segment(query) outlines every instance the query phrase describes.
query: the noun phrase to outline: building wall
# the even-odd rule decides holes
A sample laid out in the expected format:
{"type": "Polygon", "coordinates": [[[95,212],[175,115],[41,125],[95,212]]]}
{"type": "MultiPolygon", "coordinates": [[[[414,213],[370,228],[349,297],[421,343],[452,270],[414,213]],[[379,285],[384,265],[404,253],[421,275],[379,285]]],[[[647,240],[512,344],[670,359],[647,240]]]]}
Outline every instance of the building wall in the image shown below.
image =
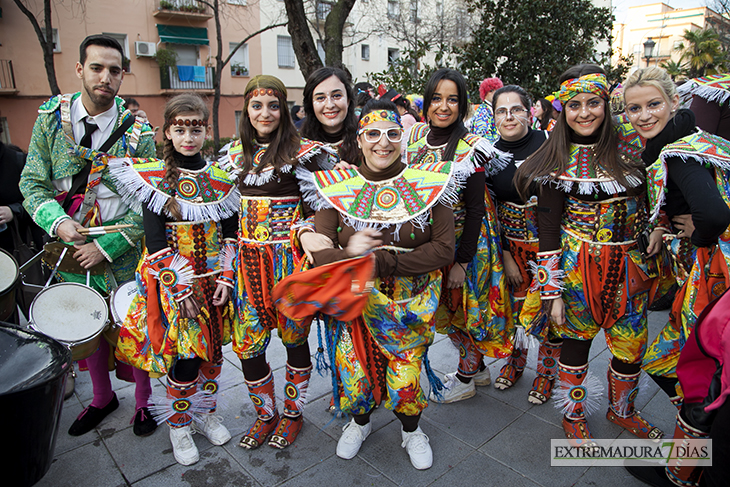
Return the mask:
{"type": "Polygon", "coordinates": [[[634,55],[634,63],[630,71],[647,66],[647,61],[644,55],[644,43],[650,37],[656,43],[649,64],[653,66],[669,60],[679,62],[681,54],[675,48],[677,44],[683,41],[682,36],[685,30],[695,31],[704,29],[712,20],[722,28],[730,29],[730,22],[712,10],[706,7],[702,7],[687,9],[675,9],[664,3],[654,3],[640,6],[628,7],[627,23],[615,23],[613,29],[613,41],[614,54],[634,55]]]}
{"type": "MultiPolygon", "coordinates": [[[[119,96],[134,96],[147,113],[153,126],[162,125],[162,110],[167,99],[178,91],[161,89],[159,67],[152,58],[135,56],[134,41],[155,42],[162,48],[155,24],[162,24],[193,27],[207,27],[210,46],[199,46],[198,65],[215,65],[216,43],[214,19],[159,18],[153,15],[160,3],[156,0],[123,0],[124,8],[119,8],[120,2],[111,0],[85,1],[86,9],[82,14],[75,3],[53,1],[53,27],[58,29],[60,51],[54,54],[57,81],[63,93],[80,90],[80,83],[75,73],[75,65],[79,57],[78,46],[88,34],[105,33],[127,34],[127,48],[131,71],[125,74],[119,96]]],[[[10,141],[24,149],[28,146],[37,108],[51,94],[44,68],[41,48],[31,24],[13,2],[7,1],[2,3],[3,15],[0,21],[0,60],[12,60],[17,93],[12,95],[0,94],[0,117],[7,117],[10,141]]],[[[239,41],[259,28],[259,3],[253,2],[247,6],[221,0],[221,28],[224,60],[229,52],[229,43],[239,41]]],[[[241,109],[243,102],[242,94],[250,76],[234,77],[227,65],[221,77],[221,99],[219,122],[221,137],[235,134],[235,111],[241,109]]],[[[261,73],[262,53],[261,38],[257,37],[248,42],[249,74],[261,73]]],[[[212,106],[213,90],[201,92],[212,106]]]]}

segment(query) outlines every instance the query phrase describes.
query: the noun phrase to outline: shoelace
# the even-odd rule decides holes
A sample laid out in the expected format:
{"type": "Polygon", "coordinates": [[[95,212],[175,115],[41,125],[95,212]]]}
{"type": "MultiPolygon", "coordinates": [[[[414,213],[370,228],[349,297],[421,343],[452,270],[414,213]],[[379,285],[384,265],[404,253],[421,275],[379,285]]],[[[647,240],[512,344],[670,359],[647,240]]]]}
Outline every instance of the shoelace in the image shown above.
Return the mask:
{"type": "Polygon", "coordinates": [[[343,428],[343,436],[346,435],[346,440],[353,440],[362,439],[364,435],[362,433],[362,427],[361,427],[355,423],[347,423],[343,428]]]}
{"type": "Polygon", "coordinates": [[[129,424],[132,424],[135,420],[138,414],[140,414],[140,421],[144,422],[147,418],[146,414],[145,413],[145,408],[140,408],[140,409],[136,411],[129,424]]]}
{"type": "Polygon", "coordinates": [[[404,449],[409,447],[415,451],[415,452],[420,453],[426,450],[426,446],[429,442],[428,436],[424,433],[419,433],[413,432],[416,434],[411,434],[401,445],[404,449]]]}

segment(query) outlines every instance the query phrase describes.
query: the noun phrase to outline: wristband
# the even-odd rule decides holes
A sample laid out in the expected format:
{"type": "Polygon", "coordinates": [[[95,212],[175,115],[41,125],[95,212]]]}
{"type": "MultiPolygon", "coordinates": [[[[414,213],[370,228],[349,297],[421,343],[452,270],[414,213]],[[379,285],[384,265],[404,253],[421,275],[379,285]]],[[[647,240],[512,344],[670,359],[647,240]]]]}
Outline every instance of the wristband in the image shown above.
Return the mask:
{"type": "Polygon", "coordinates": [[[187,258],[173,251],[169,247],[147,257],[147,263],[149,267],[149,273],[157,279],[160,285],[170,293],[175,301],[179,302],[186,298],[192,294],[192,280],[195,276],[194,271],[187,258]]]}
{"type": "Polygon", "coordinates": [[[562,280],[565,274],[564,271],[559,268],[562,251],[559,250],[544,252],[538,252],[537,257],[537,262],[531,261],[527,264],[534,277],[530,290],[534,292],[539,289],[541,297],[549,299],[559,297],[563,289],[562,280]]]}

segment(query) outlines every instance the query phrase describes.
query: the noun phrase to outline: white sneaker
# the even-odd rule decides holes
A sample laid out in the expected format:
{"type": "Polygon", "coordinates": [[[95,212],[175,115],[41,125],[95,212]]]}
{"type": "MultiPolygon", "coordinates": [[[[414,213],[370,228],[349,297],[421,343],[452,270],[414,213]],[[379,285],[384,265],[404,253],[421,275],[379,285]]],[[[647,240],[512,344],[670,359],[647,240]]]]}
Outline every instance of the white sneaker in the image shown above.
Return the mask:
{"type": "Polygon", "coordinates": [[[472,379],[475,385],[479,387],[484,386],[489,386],[491,382],[491,379],[489,367],[485,367],[484,371],[479,371],[472,379]]]}
{"type": "Polygon", "coordinates": [[[343,427],[343,433],[338,442],[336,452],[337,456],[343,459],[351,459],[357,455],[362,444],[371,432],[371,423],[368,422],[366,425],[362,426],[357,424],[353,418],[352,420],[343,427]]]}
{"type": "Polygon", "coordinates": [[[222,419],[221,417],[211,413],[202,415],[202,419],[201,423],[193,423],[194,430],[203,433],[211,443],[219,446],[224,444],[231,439],[231,435],[225,426],[221,423],[222,419]]]}
{"type": "Polygon", "coordinates": [[[468,384],[463,383],[456,377],[456,373],[449,373],[444,376],[444,389],[440,391],[441,397],[437,397],[435,389],[430,391],[429,398],[431,401],[443,404],[453,403],[473,397],[476,393],[475,386],[475,381],[471,380],[468,384]]]}
{"type": "Polygon", "coordinates": [[[412,464],[417,470],[424,470],[432,467],[433,458],[428,436],[424,433],[419,426],[414,432],[406,432],[402,430],[402,442],[401,446],[407,450],[412,464]]]}
{"type": "Polygon", "coordinates": [[[199,452],[192,438],[192,431],[190,425],[178,428],[170,428],[170,439],[172,444],[174,456],[177,462],[183,465],[191,465],[199,461],[199,452]]]}

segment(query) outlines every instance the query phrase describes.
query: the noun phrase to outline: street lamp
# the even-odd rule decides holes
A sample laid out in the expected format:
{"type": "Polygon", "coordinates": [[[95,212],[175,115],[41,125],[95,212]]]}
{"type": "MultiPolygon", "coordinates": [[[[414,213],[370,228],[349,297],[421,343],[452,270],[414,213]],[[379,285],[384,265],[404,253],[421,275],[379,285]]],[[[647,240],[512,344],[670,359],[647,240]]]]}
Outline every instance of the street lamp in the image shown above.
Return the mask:
{"type": "Polygon", "coordinates": [[[646,59],[647,67],[649,67],[649,62],[652,57],[653,51],[654,48],[656,44],[652,39],[651,37],[648,37],[646,41],[643,43],[644,49],[644,56],[646,59]]]}

